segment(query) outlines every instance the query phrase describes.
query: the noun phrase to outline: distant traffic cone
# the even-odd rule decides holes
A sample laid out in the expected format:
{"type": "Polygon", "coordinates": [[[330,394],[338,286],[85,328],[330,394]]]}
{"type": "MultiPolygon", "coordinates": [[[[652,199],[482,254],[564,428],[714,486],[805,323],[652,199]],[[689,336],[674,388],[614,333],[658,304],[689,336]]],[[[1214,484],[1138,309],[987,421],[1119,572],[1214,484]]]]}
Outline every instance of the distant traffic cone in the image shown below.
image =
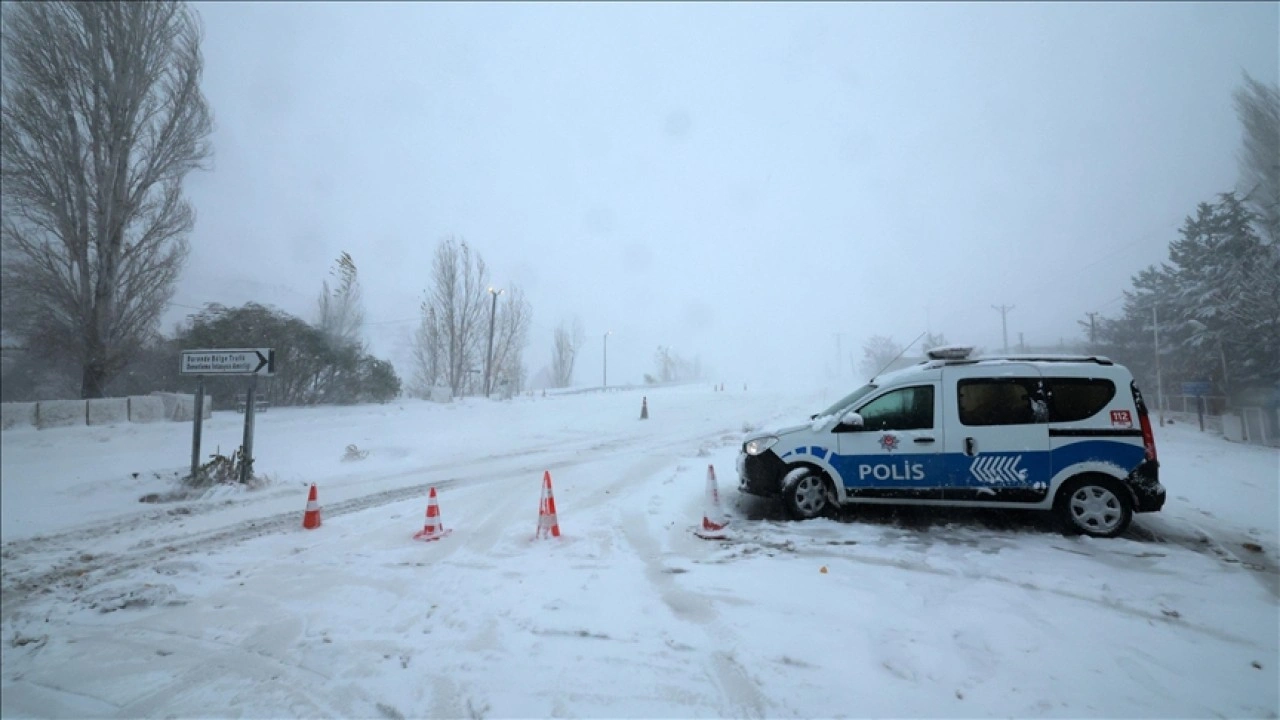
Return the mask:
{"type": "Polygon", "coordinates": [[[718,492],[718,488],[713,466],[709,465],[708,469],[705,501],[703,518],[701,527],[695,530],[694,534],[703,539],[729,539],[726,530],[729,521],[722,510],[718,492]]]}
{"type": "Polygon", "coordinates": [[[451,530],[447,530],[443,527],[437,502],[437,496],[435,487],[430,488],[424,528],[412,537],[417,540],[430,541],[437,540],[450,534],[451,530]]]}
{"type": "Polygon", "coordinates": [[[560,537],[560,531],[549,471],[544,471],[544,478],[539,509],[538,524],[535,539],[547,537],[560,537]]]}
{"type": "Polygon", "coordinates": [[[321,518],[320,507],[318,504],[318,497],[317,486],[313,483],[310,488],[308,500],[304,514],[303,529],[315,529],[321,527],[321,518]]]}
{"type": "Polygon", "coordinates": [[[648,419],[647,401],[647,397],[642,397],[642,407],[640,417],[641,420],[648,419]]]}

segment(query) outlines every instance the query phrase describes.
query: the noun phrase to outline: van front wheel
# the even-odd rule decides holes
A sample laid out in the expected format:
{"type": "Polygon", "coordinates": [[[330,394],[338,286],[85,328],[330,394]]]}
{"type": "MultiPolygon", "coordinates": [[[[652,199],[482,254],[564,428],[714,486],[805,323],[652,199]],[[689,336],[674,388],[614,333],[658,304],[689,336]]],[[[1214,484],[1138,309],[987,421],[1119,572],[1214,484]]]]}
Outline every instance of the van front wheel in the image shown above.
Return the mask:
{"type": "Polygon", "coordinates": [[[1123,533],[1129,527],[1133,515],[1131,498],[1117,483],[1109,478],[1087,476],[1070,481],[1059,495],[1056,509],[1068,532],[1103,538],[1113,538],[1123,533]]]}
{"type": "Polygon", "coordinates": [[[812,469],[804,469],[791,476],[783,491],[783,501],[789,514],[796,520],[807,520],[821,516],[831,508],[826,480],[820,472],[812,469]]]}

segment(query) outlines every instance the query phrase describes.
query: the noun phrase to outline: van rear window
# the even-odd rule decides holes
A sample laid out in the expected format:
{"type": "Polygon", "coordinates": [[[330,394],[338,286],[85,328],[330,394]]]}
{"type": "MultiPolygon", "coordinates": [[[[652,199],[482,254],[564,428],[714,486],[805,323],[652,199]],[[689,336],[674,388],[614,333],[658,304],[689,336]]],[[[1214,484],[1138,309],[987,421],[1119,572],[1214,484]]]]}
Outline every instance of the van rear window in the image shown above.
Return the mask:
{"type": "Polygon", "coordinates": [[[958,407],[960,420],[965,426],[976,426],[1034,424],[1045,421],[1043,403],[1038,402],[1039,378],[985,378],[960,380],[958,384],[958,407]]]}
{"type": "Polygon", "coordinates": [[[1049,422],[1072,422],[1086,419],[1096,414],[1107,406],[1115,396],[1116,390],[1114,383],[1110,380],[1098,378],[1057,378],[1045,377],[1044,382],[1048,394],[1049,422]]]}

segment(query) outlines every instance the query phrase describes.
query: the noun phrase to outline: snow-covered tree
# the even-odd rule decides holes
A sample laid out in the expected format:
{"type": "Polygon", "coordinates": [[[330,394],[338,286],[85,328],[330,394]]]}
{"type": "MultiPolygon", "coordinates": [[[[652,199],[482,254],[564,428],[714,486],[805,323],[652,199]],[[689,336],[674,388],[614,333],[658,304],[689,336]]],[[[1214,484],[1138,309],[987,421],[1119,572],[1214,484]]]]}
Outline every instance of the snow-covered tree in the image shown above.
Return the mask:
{"type": "Polygon", "coordinates": [[[1256,81],[1246,73],[1243,84],[1236,92],[1234,97],[1236,110],[1242,126],[1242,146],[1239,157],[1241,175],[1239,187],[1249,206],[1257,216],[1263,239],[1273,244],[1280,243],[1280,89],[1275,85],[1269,85],[1256,81]]]}

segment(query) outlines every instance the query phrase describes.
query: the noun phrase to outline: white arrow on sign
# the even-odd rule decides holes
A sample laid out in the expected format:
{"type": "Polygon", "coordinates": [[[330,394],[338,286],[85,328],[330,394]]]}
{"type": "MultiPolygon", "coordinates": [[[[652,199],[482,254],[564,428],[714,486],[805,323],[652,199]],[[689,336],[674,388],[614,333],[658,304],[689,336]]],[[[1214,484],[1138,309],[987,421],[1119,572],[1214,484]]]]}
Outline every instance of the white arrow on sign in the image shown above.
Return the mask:
{"type": "Polygon", "coordinates": [[[189,375],[254,375],[273,376],[275,368],[275,351],[270,348],[257,348],[255,349],[225,349],[185,350],[181,352],[180,374],[189,375]]]}

